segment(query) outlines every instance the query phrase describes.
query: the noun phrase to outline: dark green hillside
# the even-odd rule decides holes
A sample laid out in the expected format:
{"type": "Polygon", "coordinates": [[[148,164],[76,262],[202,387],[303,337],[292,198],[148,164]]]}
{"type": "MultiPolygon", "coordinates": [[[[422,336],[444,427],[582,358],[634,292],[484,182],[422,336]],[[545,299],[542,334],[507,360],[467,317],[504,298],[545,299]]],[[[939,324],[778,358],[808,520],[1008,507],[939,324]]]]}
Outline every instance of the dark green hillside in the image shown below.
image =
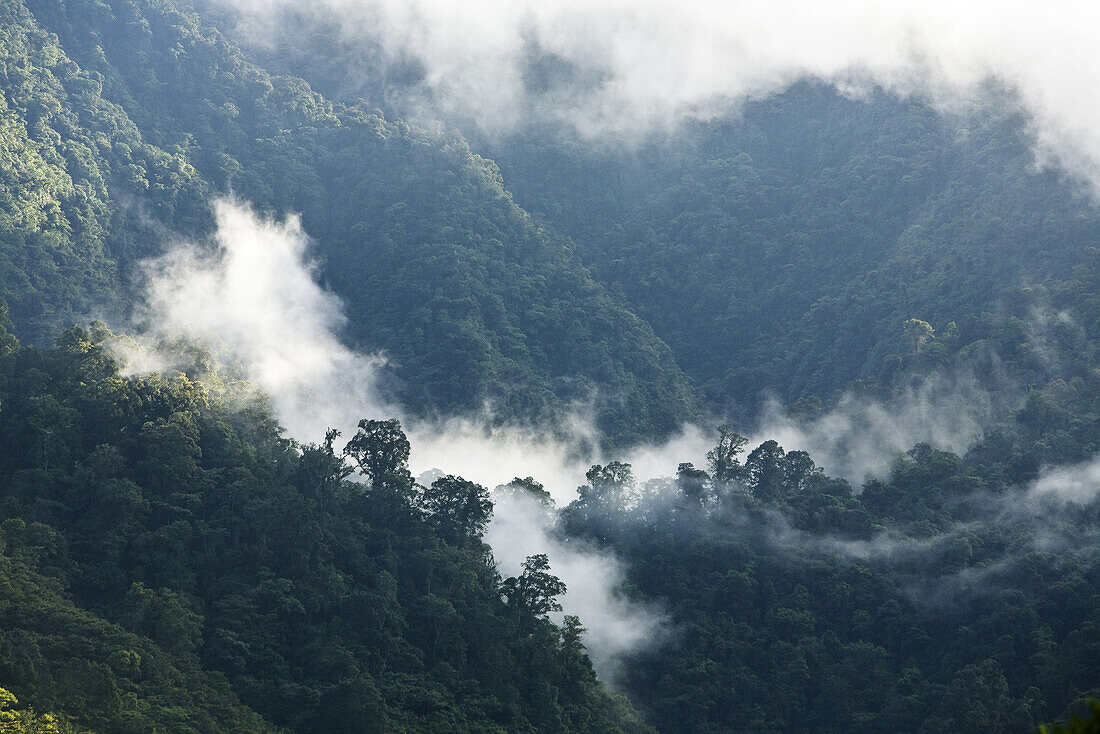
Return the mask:
{"type": "Polygon", "coordinates": [[[846,483],[824,477],[798,452],[786,453],[772,442],[741,457],[743,472],[735,483],[682,481],[672,494],[645,495],[635,510],[590,501],[570,512],[571,531],[600,538],[629,563],[629,581],[641,594],[666,604],[679,635],[671,645],[641,653],[628,663],[626,690],[646,705],[650,720],[661,732],[848,732],[1025,732],[1100,692],[1100,670],[1097,660],[1100,564],[1093,533],[1098,501],[1064,509],[1051,504],[1035,515],[995,516],[1023,499],[990,490],[981,465],[923,446],[898,459],[891,478],[854,496],[846,483]]]}
{"type": "MultiPolygon", "coordinates": [[[[534,560],[526,583],[498,577],[480,538],[487,512],[484,490],[451,476],[417,488],[403,465],[408,450],[396,424],[368,422],[345,453],[366,472],[366,484],[351,484],[334,435],[320,445],[298,446],[281,438],[263,410],[233,411],[193,378],[218,379],[196,367],[186,375],[122,379],[100,344],[112,336],[100,327],[63,333],[55,350],[35,351],[0,338],[0,506],[2,525],[0,676],[22,701],[103,731],[145,731],[156,722],[193,731],[258,731],[276,725],[299,731],[646,731],[628,706],[598,685],[569,618],[560,629],[542,617],[558,589],[534,560]]],[[[658,602],[671,615],[670,638],[638,652],[623,668],[623,684],[659,731],[1017,731],[1058,717],[1098,689],[1096,497],[1068,506],[1019,494],[1037,475],[1037,462],[1065,463],[1094,455],[1100,420],[1095,384],[1073,376],[1036,389],[1018,414],[963,458],[922,445],[897,458],[886,481],[869,482],[857,496],[846,482],[825,476],[809,456],[768,442],[749,451],[731,434],[701,470],[682,464],[675,479],[636,489],[623,465],[593,468],[577,500],[561,513],[566,533],[612,548],[626,566],[631,594],[658,602]]],[[[1061,285],[1057,295],[1080,303],[1100,270],[1098,259],[1061,285]]],[[[1095,334],[1096,309],[1073,312],[1095,334]]],[[[1096,355],[1086,352],[1081,368],[1091,374],[1096,355]]]]}
{"type": "Polygon", "coordinates": [[[968,120],[947,118],[918,101],[901,101],[880,92],[867,100],[849,100],[823,85],[803,84],[772,98],[747,104],[736,119],[690,124],[672,138],[650,141],[631,153],[594,148],[545,131],[488,146],[519,202],[577,241],[579,253],[606,286],[621,295],[673,349],[678,362],[717,404],[748,400],[749,413],[761,390],[772,390],[789,402],[808,396],[827,397],[857,380],[888,385],[913,349],[904,327],[909,319],[924,320],[942,335],[957,324],[959,340],[974,341],[978,322],[1014,313],[1013,290],[1066,277],[1100,239],[1100,217],[1083,189],[1051,172],[1036,172],[1024,126],[1007,95],[995,95],[968,120]]]}
{"type": "MultiPolygon", "coordinates": [[[[966,116],[946,116],[919,99],[903,100],[881,91],[850,100],[826,85],[806,82],[768,98],[747,102],[734,114],[638,140],[586,140],[531,120],[527,128],[506,139],[472,136],[472,147],[499,163],[506,189],[553,230],[569,237],[596,278],[652,326],[717,411],[751,420],[763,391],[775,392],[788,404],[806,396],[825,399],[857,383],[875,387],[896,385],[913,360],[913,339],[905,331],[910,318],[926,322],[956,350],[989,337],[993,325],[1020,320],[1031,329],[1050,292],[1020,292],[1066,277],[1100,239],[1100,218],[1082,185],[1036,169],[1024,118],[1009,93],[991,88],[982,106],[966,116]]],[[[338,31],[333,15],[281,7],[277,22],[303,30],[291,38],[274,29],[258,44],[247,23],[237,28],[231,3],[203,2],[203,12],[240,37],[250,54],[346,99],[361,95],[381,106],[416,82],[415,64],[407,68],[338,31]]]]}
{"type": "Polygon", "coordinates": [[[24,350],[5,338],[0,363],[0,530],[0,675],[6,687],[39,710],[56,711],[100,732],[175,731],[266,731],[282,726],[295,731],[574,732],[647,731],[630,708],[598,684],[572,621],[559,628],[544,617],[559,590],[535,577],[502,581],[480,536],[486,518],[485,489],[449,476],[424,489],[411,483],[394,426],[378,422],[349,448],[349,456],[365,466],[387,466],[363,484],[349,482],[350,467],[331,444],[300,446],[281,438],[263,410],[233,411],[186,375],[122,379],[100,343],[111,336],[99,326],[89,333],[75,327],[62,335],[53,351],[24,350]]]}
{"type": "MultiPolygon", "coordinates": [[[[0,559],[0,596],[3,606],[0,640],[0,675],[22,702],[35,701],[37,707],[60,711],[79,724],[81,731],[110,732],[186,731],[191,732],[275,732],[280,730],[241,704],[222,677],[200,669],[192,660],[172,655],[150,638],[138,635],[76,606],[62,591],[65,576],[55,565],[62,538],[47,525],[8,518],[1,527],[4,551],[0,559]]],[[[162,620],[165,629],[176,624],[184,628],[191,620],[162,620]]]]}
{"type": "MultiPolygon", "coordinates": [[[[1067,721],[1100,695],[1100,208],[1074,183],[1034,166],[1027,119],[1001,89],[964,117],[872,90],[862,100],[807,81],[730,114],[617,146],[535,123],[508,139],[479,139],[444,126],[426,130],[373,108],[415,84],[417,71],[334,41],[333,17],[303,3],[293,49],[284,41],[261,52],[236,46],[228,15],[206,0],[0,0],[0,731],[19,718],[51,731],[44,712],[60,716],[63,730],[100,732],[1025,732],[1045,721],[1067,721]],[[140,263],[179,239],[212,243],[211,200],[227,195],[249,203],[267,218],[300,213],[324,287],[341,296],[347,315],[346,342],[363,351],[385,351],[394,372],[383,381],[415,417],[492,409],[499,420],[530,421],[551,433],[550,418],[593,405],[611,447],[667,435],[712,413],[748,424],[770,392],[798,417],[819,417],[843,392],[918,400],[945,384],[931,406],[982,404],[983,430],[960,455],[924,443],[876,458],[890,469],[859,487],[826,475],[815,457],[766,439],[757,446],[724,427],[705,465],[669,465],[669,477],[637,485],[629,466],[615,461],[589,470],[575,500],[555,511],[537,478],[516,479],[514,493],[530,489],[557,519],[555,543],[601,553],[587,580],[666,619],[648,641],[614,659],[616,693],[599,680],[581,642],[585,624],[628,636],[614,621],[553,616],[563,589],[548,555],[530,555],[518,577],[502,578],[484,538],[493,510],[488,491],[455,475],[414,483],[398,421],[363,420],[356,435],[288,440],[275,417],[200,346],[186,347],[182,368],[124,378],[111,349],[119,339],[97,320],[90,329],[60,327],[102,315],[121,323],[140,297],[140,263]],[[365,54],[343,68],[340,53],[365,54]]],[[[891,414],[839,428],[836,450],[862,459],[866,446],[897,445],[889,399],[869,410],[891,414]]],[[[537,83],[551,83],[557,66],[529,59],[537,83]]]]}
{"type": "Polygon", "coordinates": [[[443,411],[476,408],[490,398],[502,417],[532,418],[549,415],[570,401],[596,400],[605,425],[618,441],[661,435],[696,409],[691,393],[669,350],[644,323],[607,294],[579,263],[568,241],[551,235],[510,200],[494,164],[472,154],[459,134],[422,131],[356,107],[333,105],[296,78],[271,76],[249,63],[216,31],[170,3],[123,0],[106,5],[78,0],[62,4],[32,0],[28,6],[83,66],[103,77],[103,94],[124,109],[151,142],[182,151],[216,190],[230,191],[262,208],[299,212],[325,263],[325,278],[349,305],[349,337],[362,348],[388,350],[404,383],[403,399],[416,410],[443,411]]]}
{"type": "MultiPolygon", "coordinates": [[[[1022,314],[1039,302],[1064,315],[1058,330],[1031,333],[1018,315],[989,320],[971,333],[984,335],[974,346],[1002,355],[1005,369],[1035,381],[1022,406],[961,457],[921,443],[895,458],[888,478],[868,482],[858,491],[815,468],[812,457],[769,441],[755,448],[729,433],[701,468],[681,464],[675,479],[641,488],[612,481],[611,471],[596,472],[564,515],[571,533],[596,539],[614,549],[628,565],[628,582],[645,597],[666,604],[679,637],[669,646],[640,652],[627,666],[627,692],[646,705],[650,720],[661,732],[809,731],[822,732],[1018,732],[1083,709],[1082,702],[1100,696],[1100,550],[1096,531],[1100,510],[1097,453],[1100,449],[1100,253],[1093,247],[1069,276],[1039,293],[1016,294],[1022,314]],[[1032,492],[1045,469],[1063,468],[1045,495],[1032,492]]],[[[907,363],[923,368],[948,356],[961,340],[931,338],[907,363]]]]}

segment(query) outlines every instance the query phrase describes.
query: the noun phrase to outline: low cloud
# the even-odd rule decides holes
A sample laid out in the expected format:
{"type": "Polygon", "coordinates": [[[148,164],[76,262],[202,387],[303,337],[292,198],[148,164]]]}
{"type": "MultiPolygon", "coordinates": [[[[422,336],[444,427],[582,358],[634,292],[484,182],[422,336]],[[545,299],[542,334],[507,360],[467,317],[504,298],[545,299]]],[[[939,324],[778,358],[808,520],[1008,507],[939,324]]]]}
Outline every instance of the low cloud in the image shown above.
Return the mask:
{"type": "Polygon", "coordinates": [[[309,242],[296,216],[281,223],[262,218],[244,204],[227,199],[214,201],[217,226],[214,251],[183,243],[163,256],[145,263],[146,303],[140,314],[140,331],[148,338],[167,343],[189,340],[210,347],[220,362],[239,366],[245,376],[271,398],[273,408],[290,435],[303,440],[320,440],[328,426],[355,427],[349,408],[363,415],[385,415],[393,411],[392,405],[380,395],[377,384],[383,358],[353,353],[337,336],[345,321],[338,298],[316,285],[316,267],[307,254],[309,242]]]}
{"type": "Polygon", "coordinates": [[[761,441],[771,437],[786,449],[806,451],[827,474],[846,479],[857,489],[869,478],[886,478],[894,457],[921,442],[962,455],[982,438],[985,428],[1020,400],[1019,391],[995,376],[988,378],[997,380],[996,390],[970,373],[947,377],[937,373],[896,395],[881,400],[856,397],[850,394],[842,397],[834,408],[816,418],[805,419],[789,416],[778,402],[772,401],[765,407],[755,432],[761,441]]]}
{"type": "Polygon", "coordinates": [[[298,0],[206,0],[237,12],[241,34],[255,44],[301,47],[304,23],[326,14],[336,37],[325,52],[338,54],[333,67],[356,67],[364,78],[385,78],[395,85],[385,91],[403,114],[419,113],[453,121],[471,118],[485,131],[506,131],[535,118],[566,122],[585,135],[631,136],[673,126],[685,118],[704,118],[727,113],[745,100],[775,94],[799,79],[820,79],[855,97],[876,86],[904,95],[920,95],[942,109],[965,111],[980,103],[989,87],[1010,91],[1026,114],[1039,162],[1059,165],[1071,174],[1100,186],[1100,98],[1087,92],[1100,86],[1100,59],[1093,31],[1100,26],[1100,7],[1085,0],[1055,2],[911,0],[885,3],[874,0],[776,0],[766,3],[716,3],[711,0],[473,0],[459,4],[434,0],[321,0],[307,5],[298,0]]]}
{"type": "Polygon", "coordinates": [[[1052,500],[1060,503],[1082,505],[1092,503],[1100,494],[1100,456],[1088,462],[1064,467],[1047,468],[1041,472],[1039,477],[1031,486],[1028,494],[1031,499],[1052,500]]]}
{"type": "Polygon", "coordinates": [[[519,576],[523,559],[537,553],[547,553],[552,560],[552,571],[566,583],[567,590],[562,599],[564,610],[584,610],[581,620],[588,630],[585,641],[597,670],[604,679],[614,678],[620,656],[654,643],[661,635],[665,622],[663,615],[652,606],[628,599],[621,593],[624,577],[623,568],[614,556],[573,539],[565,540],[555,533],[555,515],[531,496],[495,493],[495,518],[485,538],[497,556],[501,574],[508,576],[519,576]]]}
{"type": "MultiPolygon", "coordinates": [[[[535,427],[493,426],[489,415],[426,421],[410,417],[378,390],[384,359],[351,351],[338,337],[345,320],[339,299],[318,285],[307,238],[296,216],[280,222],[262,217],[243,203],[225,199],[214,203],[217,226],[213,249],[184,243],[146,265],[146,303],[140,312],[140,343],[122,337],[113,344],[131,372],[179,368],[179,345],[195,343],[208,347],[220,363],[238,372],[266,394],[277,418],[291,437],[303,442],[318,442],[330,426],[352,436],[360,419],[400,417],[412,444],[411,468],[418,473],[437,468],[492,487],[518,476],[538,476],[561,504],[571,501],[590,463],[584,447],[596,444],[594,423],[578,413],[552,433],[535,427]],[[573,436],[572,442],[552,437],[562,433],[573,436]]],[[[602,674],[610,674],[616,657],[653,641],[661,616],[643,605],[619,597],[623,570],[611,554],[557,540],[543,510],[537,505],[513,500],[500,503],[487,536],[503,572],[516,575],[525,557],[537,553],[549,554],[552,571],[566,581],[565,613],[578,615],[588,630],[585,641],[602,674]]]]}
{"type": "MultiPolygon", "coordinates": [[[[348,349],[338,335],[344,323],[340,301],[317,283],[307,238],[295,217],[282,222],[263,218],[241,203],[223,199],[215,204],[218,229],[211,248],[182,244],[147,264],[147,303],[140,318],[143,347],[119,338],[115,347],[130,360],[132,371],[178,367],[178,350],[156,350],[155,344],[200,343],[267,394],[277,417],[291,436],[303,442],[318,441],[331,426],[351,436],[360,418],[400,417],[414,447],[410,464],[415,474],[436,469],[493,487],[527,475],[542,482],[560,506],[572,501],[589,465],[615,458],[632,463],[638,482],[673,487],[666,478],[685,460],[702,467],[716,438],[704,429],[688,425],[664,444],[636,447],[611,458],[592,453],[600,441],[593,423],[581,409],[552,431],[538,426],[498,426],[488,413],[426,421],[408,415],[381,392],[385,360],[348,349]]],[[[877,402],[848,397],[824,415],[801,423],[773,404],[761,418],[749,446],[774,437],[788,450],[805,449],[830,474],[846,477],[858,486],[867,476],[885,476],[892,458],[921,440],[962,453],[1002,407],[974,377],[930,378],[890,400],[877,402]]],[[[588,630],[585,641],[602,676],[613,676],[617,658],[659,641],[666,621],[660,609],[623,597],[624,568],[612,553],[560,537],[544,507],[525,498],[497,498],[495,519],[486,534],[503,574],[516,575],[525,557],[544,552],[569,589],[563,600],[564,613],[578,615],[588,630]]],[[[919,540],[884,534],[864,542],[815,537],[794,530],[786,519],[777,515],[760,527],[743,527],[745,533],[765,533],[777,548],[889,562],[929,550],[941,539],[919,540]]],[[[1100,492],[1100,459],[1082,465],[1048,470],[1027,491],[1011,494],[1016,513],[1041,514],[1050,501],[1087,503],[1100,492]]]]}

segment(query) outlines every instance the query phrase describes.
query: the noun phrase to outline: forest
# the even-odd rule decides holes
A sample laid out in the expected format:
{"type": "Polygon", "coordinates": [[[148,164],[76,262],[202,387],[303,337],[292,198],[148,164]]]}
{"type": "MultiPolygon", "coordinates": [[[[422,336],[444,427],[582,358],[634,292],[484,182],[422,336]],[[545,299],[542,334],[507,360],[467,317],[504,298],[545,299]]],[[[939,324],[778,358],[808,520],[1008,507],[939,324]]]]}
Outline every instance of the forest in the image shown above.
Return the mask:
{"type": "MultiPolygon", "coordinates": [[[[546,47],[523,61],[524,98],[545,114],[498,130],[449,107],[433,122],[417,113],[432,66],[344,35],[338,2],[309,12],[287,3],[274,19],[299,31],[292,38],[258,34],[247,3],[224,0],[0,0],[0,729],[24,732],[943,732],[1095,731],[1100,708],[1100,211],[1086,181],[1036,159],[1036,115],[1011,85],[992,85],[962,114],[882,84],[852,95],[828,79],[800,78],[720,114],[698,114],[628,142],[591,138],[548,110],[604,83],[546,47]],[[371,367],[358,393],[333,394],[345,381],[305,385],[306,412],[330,428],[317,436],[294,433],[278,384],[233,358],[232,341],[266,343],[245,332],[166,335],[150,302],[181,257],[227,258],[218,203],[232,201],[269,232],[302,231],[298,268],[313,301],[278,292],[267,307],[286,322],[265,324],[289,353],[303,349],[303,323],[371,367]],[[292,320],[300,303],[323,303],[325,318],[292,320]],[[475,451],[476,474],[447,468],[459,453],[475,451]]],[[[177,290],[199,323],[194,277],[177,290]]]]}

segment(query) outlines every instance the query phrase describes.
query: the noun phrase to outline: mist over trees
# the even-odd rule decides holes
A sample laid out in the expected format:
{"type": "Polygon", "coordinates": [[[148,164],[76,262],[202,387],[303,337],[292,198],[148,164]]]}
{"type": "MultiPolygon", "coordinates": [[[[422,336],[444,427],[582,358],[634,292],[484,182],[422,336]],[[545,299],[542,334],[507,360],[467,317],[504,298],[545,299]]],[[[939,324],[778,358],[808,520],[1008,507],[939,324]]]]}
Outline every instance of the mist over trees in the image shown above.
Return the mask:
{"type": "Polygon", "coordinates": [[[38,351],[11,344],[0,360],[3,450],[0,456],[3,618],[0,675],[23,696],[92,730],[311,731],[648,731],[632,710],[597,681],[580,640],[576,618],[557,625],[546,618],[564,589],[543,556],[531,557],[519,578],[501,578],[481,537],[491,509],[487,489],[454,476],[442,477],[426,488],[415,484],[407,469],[408,442],[396,421],[366,421],[343,451],[359,463],[362,482],[351,481],[352,467],[335,451],[338,436],[331,432],[322,444],[300,445],[280,437],[272,417],[234,408],[192,376],[121,378],[104,342],[110,334],[100,327],[91,333],[75,328],[60,335],[56,349],[38,351]]]}
{"type": "MultiPolygon", "coordinates": [[[[303,731],[411,726],[423,731],[501,730],[645,731],[637,715],[598,682],[582,645],[583,619],[548,620],[565,589],[545,554],[530,555],[518,576],[502,579],[481,536],[494,509],[488,489],[450,474],[419,486],[407,470],[409,442],[395,420],[366,420],[348,441],[329,431],[323,443],[302,445],[280,438],[273,418],[225,401],[202,374],[121,378],[108,348],[112,335],[101,327],[70,330],[49,351],[23,348],[9,338],[0,364],[3,450],[0,454],[5,619],[0,674],[38,709],[62,712],[80,726],[112,730],[123,720],[138,728],[167,724],[181,707],[207,730],[264,730],[271,725],[303,731]]],[[[622,461],[591,467],[575,501],[560,510],[557,533],[612,549],[625,565],[628,593],[665,604],[669,636],[622,659],[618,684],[659,731],[784,729],[895,731],[913,728],[1012,732],[1056,717],[1096,691],[1094,584],[1100,569],[1090,543],[1099,493],[1062,498],[1002,483],[1002,455],[984,444],[964,458],[922,444],[896,458],[889,477],[854,491],[847,481],[831,478],[806,454],[766,441],[749,450],[744,438],[723,427],[704,470],[682,462],[668,478],[639,483],[622,461]]],[[[529,477],[495,490],[537,498],[542,488],[529,477]]]]}
{"type": "MultiPolygon", "coordinates": [[[[17,731],[362,732],[1016,732],[1085,714],[1100,695],[1100,463],[1100,217],[1094,196],[1063,170],[1036,166],[1038,120],[1022,86],[988,83],[966,108],[946,113],[933,97],[805,79],[745,100],[730,114],[703,114],[626,139],[591,138],[545,108],[561,94],[602,87],[559,54],[534,48],[523,70],[543,115],[515,120],[490,134],[456,114],[439,124],[403,119],[395,95],[425,80],[414,59],[368,58],[387,74],[355,83],[340,54],[364,51],[332,40],[332,13],[302,20],[300,44],[259,44],[216,3],[169,0],[13,0],[0,7],[0,727],[17,731]],[[271,287],[253,306],[279,315],[323,302],[324,318],[308,321],[349,355],[378,355],[369,395],[401,412],[356,412],[354,423],[310,437],[288,434],[242,364],[217,364],[216,349],[156,330],[147,292],[181,242],[214,254],[228,231],[212,203],[232,197],[251,223],[293,239],[281,257],[310,288],[311,301],[271,287]],[[555,450],[578,414],[590,431],[501,486],[484,486],[445,466],[449,439],[462,451],[453,417],[477,416],[473,431],[518,425],[555,450]],[[904,444],[854,404],[934,427],[971,406],[977,418],[904,444]],[[414,478],[412,427],[438,426],[439,471],[414,478]],[[677,442],[648,450],[693,424],[708,446],[680,457],[677,442]],[[502,523],[544,547],[518,555],[494,529],[502,523]],[[796,445],[802,425],[837,438],[827,452],[796,445]],[[602,595],[586,619],[567,602],[594,589],[602,595]],[[783,413],[788,439],[767,434],[767,410],[783,413]],[[600,635],[624,637],[606,653],[600,635]]],[[[291,319],[270,328],[288,349],[321,341],[297,341],[291,319]]],[[[213,305],[181,287],[182,320],[213,305]]]]}

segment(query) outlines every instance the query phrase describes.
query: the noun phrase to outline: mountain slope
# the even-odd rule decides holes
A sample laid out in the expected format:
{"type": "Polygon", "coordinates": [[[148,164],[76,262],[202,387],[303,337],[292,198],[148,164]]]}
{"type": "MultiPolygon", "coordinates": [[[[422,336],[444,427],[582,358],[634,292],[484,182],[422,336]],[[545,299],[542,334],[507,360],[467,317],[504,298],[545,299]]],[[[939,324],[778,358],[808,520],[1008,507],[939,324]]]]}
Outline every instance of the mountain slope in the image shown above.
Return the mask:
{"type": "Polygon", "coordinates": [[[510,200],[493,165],[471,153],[461,136],[418,130],[354,106],[333,105],[296,78],[270,76],[251,64],[216,31],[170,3],[118,1],[108,5],[79,1],[66,4],[28,2],[38,22],[59,35],[62,45],[90,71],[103,77],[103,95],[121,106],[151,142],[183,153],[214,189],[231,191],[262,208],[299,212],[322,257],[324,277],[348,305],[350,339],[366,350],[387,350],[403,382],[401,397],[415,410],[445,412],[479,407],[488,399],[505,419],[551,416],[570,402],[595,400],[605,428],[620,442],[662,434],[696,411],[694,397],[667,347],[638,319],[591,278],[564,238],[553,237],[510,200]]]}
{"type": "MultiPolygon", "coordinates": [[[[99,731],[269,731],[281,726],[298,732],[369,731],[482,732],[647,732],[630,707],[599,684],[581,644],[576,619],[559,628],[545,617],[559,591],[523,576],[522,594],[502,580],[479,530],[428,497],[450,486],[416,487],[396,452],[391,473],[360,484],[347,479],[351,471],[331,443],[301,446],[280,437],[272,416],[233,389],[223,395],[182,374],[121,378],[110,350],[116,339],[99,324],[91,333],[75,327],[61,335],[54,350],[23,349],[0,332],[0,540],[0,675],[17,696],[39,709],[57,711],[99,731]]],[[[201,357],[187,372],[216,386],[220,378],[203,370],[201,357]]]]}
{"type": "Polygon", "coordinates": [[[168,224],[186,226],[192,217],[210,217],[202,209],[204,186],[185,156],[149,145],[123,111],[102,98],[102,78],[85,72],[67,56],[54,37],[42,30],[20,2],[3,2],[0,11],[0,166],[0,287],[24,333],[43,337],[63,322],[92,311],[109,311],[116,305],[122,285],[118,264],[152,251],[153,230],[145,220],[146,207],[168,224]]]}
{"type": "MultiPolygon", "coordinates": [[[[837,390],[903,384],[914,353],[906,325],[912,319],[926,322],[960,348],[990,338],[992,325],[1021,319],[1031,328],[1049,307],[1033,288],[1066,277],[1100,235],[1100,218],[1082,184],[1036,168],[1028,119],[1010,92],[990,85],[968,110],[948,114],[919,97],[903,98],[876,89],[848,98],[829,85],[806,81],[768,97],[748,100],[729,114],[630,139],[588,139],[565,127],[543,123],[533,111],[513,135],[478,135],[478,121],[456,120],[471,136],[471,146],[499,163],[506,188],[549,228],[570,237],[593,274],[653,327],[715,411],[747,422],[755,417],[765,393],[775,393],[788,405],[802,398],[829,400],[837,390]]],[[[263,62],[302,76],[331,95],[350,100],[361,94],[384,108],[426,84],[413,61],[395,60],[371,40],[340,29],[340,10],[329,5],[316,13],[283,3],[259,13],[245,5],[215,1],[197,2],[204,15],[215,20],[263,62]]],[[[552,89],[556,72],[568,87],[570,76],[549,53],[525,61],[552,89]]]]}
{"type": "Polygon", "coordinates": [[[739,117],[685,125],[672,139],[654,139],[632,152],[592,148],[547,130],[484,146],[498,161],[518,201],[578,242],[578,251],[602,282],[625,299],[673,349],[677,359],[714,404],[753,409],[763,391],[773,391],[789,403],[804,397],[824,398],[859,381],[889,385],[912,351],[905,322],[919,318],[943,334],[956,325],[963,344],[982,339],[985,315],[1014,316],[1020,288],[1064,279],[1100,238],[1100,216],[1080,185],[1036,168],[1024,124],[1007,95],[996,93],[967,119],[945,116],[918,100],[899,100],[882,92],[854,101],[825,86],[805,83],[772,98],[746,104],[739,117]]]}

